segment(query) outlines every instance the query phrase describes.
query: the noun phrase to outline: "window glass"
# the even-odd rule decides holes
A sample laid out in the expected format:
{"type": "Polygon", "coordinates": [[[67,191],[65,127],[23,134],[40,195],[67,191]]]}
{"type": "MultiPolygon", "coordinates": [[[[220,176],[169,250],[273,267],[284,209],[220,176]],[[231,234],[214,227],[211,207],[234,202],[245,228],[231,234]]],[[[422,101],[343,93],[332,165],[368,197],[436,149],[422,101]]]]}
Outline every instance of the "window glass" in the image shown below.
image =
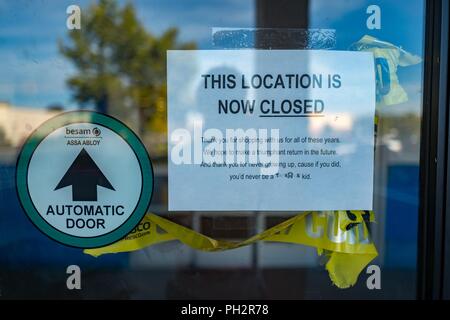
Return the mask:
{"type": "Polygon", "coordinates": [[[68,30],[66,10],[74,1],[0,1],[0,194],[0,296],[7,298],[125,298],[193,299],[197,298],[266,299],[389,298],[412,299],[416,297],[420,127],[422,104],[425,0],[252,1],[160,0],[140,1],[75,1],[81,10],[81,30],[68,30]],[[272,49],[379,50],[375,65],[378,73],[377,112],[378,119],[375,154],[374,207],[376,222],[371,224],[371,234],[380,255],[371,263],[381,267],[382,290],[369,290],[366,285],[367,273],[363,270],[355,287],[343,290],[334,287],[315,248],[292,244],[263,242],[224,252],[201,252],[175,241],[157,244],[138,251],[92,257],[77,249],[58,244],[39,232],[26,217],[16,195],[15,179],[16,159],[22,145],[30,133],[46,120],[62,112],[84,108],[104,112],[123,121],[139,135],[152,159],[155,176],[153,199],[149,211],[216,239],[244,240],[293,216],[293,212],[168,212],[168,195],[166,51],[172,49],[215,49],[239,50],[244,48],[272,49]],[[65,288],[67,265],[79,265],[83,273],[83,289],[70,291],[65,288]],[[128,39],[127,45],[113,51],[111,43],[121,44],[120,39],[128,39]],[[294,36],[306,30],[317,36],[306,41],[304,35],[294,36]],[[82,33],[88,34],[86,43],[80,42],[82,33]]]}

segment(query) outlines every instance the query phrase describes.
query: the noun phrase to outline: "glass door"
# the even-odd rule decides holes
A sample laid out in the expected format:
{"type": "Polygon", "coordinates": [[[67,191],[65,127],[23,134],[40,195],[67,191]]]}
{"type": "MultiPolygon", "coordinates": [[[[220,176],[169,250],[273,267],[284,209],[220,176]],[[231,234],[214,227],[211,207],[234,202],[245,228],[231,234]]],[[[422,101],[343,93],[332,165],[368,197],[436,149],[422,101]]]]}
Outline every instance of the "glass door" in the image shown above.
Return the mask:
{"type": "MultiPolygon", "coordinates": [[[[421,250],[422,218],[419,214],[423,191],[421,187],[421,150],[426,78],[426,19],[431,3],[424,0],[373,0],[199,1],[62,1],[0,1],[0,116],[0,298],[24,298],[206,299],[418,299],[421,250]],[[355,285],[343,290],[333,285],[324,264],[326,257],[318,255],[317,247],[288,243],[259,241],[247,246],[221,252],[206,252],[192,248],[178,241],[166,241],[133,251],[92,257],[81,250],[60,244],[45,236],[27,218],[16,194],[16,163],[19,152],[29,135],[44,122],[64,112],[79,110],[95,110],[119,119],[135,132],[145,146],[152,160],[154,176],[154,190],[149,212],[214,239],[225,241],[243,241],[293,217],[298,213],[290,211],[169,211],[168,111],[166,58],[167,50],[181,50],[223,50],[241,52],[248,50],[279,50],[362,51],[372,54],[375,68],[375,143],[373,197],[373,222],[366,224],[379,255],[361,271],[355,285]],[[69,265],[77,265],[82,271],[82,290],[69,290],[66,286],[69,265]],[[373,270],[380,272],[381,286],[371,287],[373,270]],[[76,19],[78,13],[81,18],[79,26],[76,19]]],[[[265,68],[264,60],[254,59],[255,68],[265,68]]],[[[368,182],[355,180],[363,189],[368,182]]],[[[341,61],[350,66],[352,61],[341,61]]]]}

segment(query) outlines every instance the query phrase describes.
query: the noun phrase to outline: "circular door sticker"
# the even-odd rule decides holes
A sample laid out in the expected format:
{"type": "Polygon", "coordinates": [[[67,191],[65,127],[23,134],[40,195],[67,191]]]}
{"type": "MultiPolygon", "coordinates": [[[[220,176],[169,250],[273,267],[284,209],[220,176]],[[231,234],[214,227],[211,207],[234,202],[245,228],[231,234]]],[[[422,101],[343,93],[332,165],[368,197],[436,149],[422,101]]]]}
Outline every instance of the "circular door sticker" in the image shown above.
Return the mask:
{"type": "Polygon", "coordinates": [[[108,245],[124,237],[136,227],[145,214],[150,203],[153,190],[153,172],[151,163],[145,147],[136,135],[123,123],[109,116],[91,111],[77,111],[64,113],[45,122],[33,132],[24,145],[19,156],[17,164],[16,181],[18,196],[24,210],[35,226],[51,238],[61,243],[75,247],[92,248],[108,245]]]}

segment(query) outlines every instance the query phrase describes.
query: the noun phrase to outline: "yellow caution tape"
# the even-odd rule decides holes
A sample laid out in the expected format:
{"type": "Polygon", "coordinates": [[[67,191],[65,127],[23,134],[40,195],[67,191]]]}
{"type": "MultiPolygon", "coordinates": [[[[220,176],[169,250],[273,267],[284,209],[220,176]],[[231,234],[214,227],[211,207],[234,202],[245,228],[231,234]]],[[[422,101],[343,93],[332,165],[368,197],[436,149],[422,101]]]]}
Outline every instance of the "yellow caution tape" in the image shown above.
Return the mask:
{"type": "Polygon", "coordinates": [[[373,220],[373,213],[366,211],[343,211],[329,211],[325,212],[304,212],[244,241],[237,242],[213,239],[188,228],[177,224],[152,213],[148,213],[136,228],[123,239],[106,247],[84,250],[84,253],[97,257],[103,254],[135,251],[160,242],[177,240],[195,249],[206,251],[220,251],[233,249],[252,244],[258,241],[269,241],[301,244],[316,247],[320,255],[324,254],[328,259],[326,266],[332,281],[338,288],[347,288],[355,284],[360,273],[369,262],[375,258],[378,254],[369,234],[366,223],[373,220]]]}
{"type": "Polygon", "coordinates": [[[342,230],[347,230],[351,228],[364,221],[367,222],[373,222],[375,221],[375,217],[373,211],[357,211],[352,210],[348,211],[336,211],[337,214],[341,214],[342,216],[340,219],[340,224],[339,224],[342,230]]]}

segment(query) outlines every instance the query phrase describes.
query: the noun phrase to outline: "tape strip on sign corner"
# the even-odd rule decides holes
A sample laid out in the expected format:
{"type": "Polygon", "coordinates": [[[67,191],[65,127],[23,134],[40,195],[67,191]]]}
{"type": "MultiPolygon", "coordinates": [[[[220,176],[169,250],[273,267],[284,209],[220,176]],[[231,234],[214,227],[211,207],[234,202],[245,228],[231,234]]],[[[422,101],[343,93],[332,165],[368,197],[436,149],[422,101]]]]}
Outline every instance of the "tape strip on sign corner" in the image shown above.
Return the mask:
{"type": "MultiPolygon", "coordinates": [[[[371,239],[366,225],[368,221],[364,219],[365,211],[358,211],[355,219],[349,218],[346,211],[331,211],[327,212],[304,212],[244,241],[234,242],[214,239],[151,213],[147,214],[136,229],[129,234],[123,239],[113,244],[100,248],[84,250],[84,253],[97,257],[104,254],[135,251],[160,242],[177,240],[195,249],[210,252],[228,250],[245,246],[260,241],[267,241],[299,244],[316,247],[319,253],[325,255],[327,259],[326,267],[333,283],[340,288],[347,288],[355,284],[360,273],[368,263],[374,259],[378,253],[371,239]],[[345,227],[353,223],[351,228],[345,227]]],[[[373,217],[373,213],[368,215],[373,217]]]]}

